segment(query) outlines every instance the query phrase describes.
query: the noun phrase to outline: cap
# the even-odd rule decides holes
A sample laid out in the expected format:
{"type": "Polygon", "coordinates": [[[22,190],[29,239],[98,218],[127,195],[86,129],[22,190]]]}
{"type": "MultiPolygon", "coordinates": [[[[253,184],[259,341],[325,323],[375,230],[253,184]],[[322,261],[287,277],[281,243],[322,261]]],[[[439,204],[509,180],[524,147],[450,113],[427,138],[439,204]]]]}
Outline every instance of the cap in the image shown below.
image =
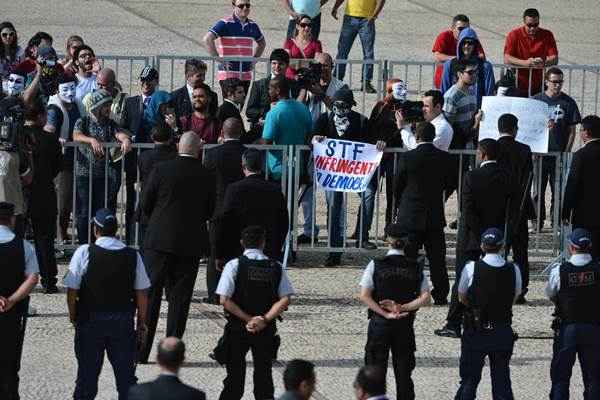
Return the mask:
{"type": "Polygon", "coordinates": [[[481,243],[485,245],[492,246],[496,247],[502,245],[504,240],[504,234],[500,229],[496,228],[489,228],[485,230],[481,237],[481,243]]]}
{"type": "Polygon", "coordinates": [[[116,216],[107,208],[102,208],[97,211],[92,221],[97,227],[104,228],[108,224],[116,224],[117,222],[116,216]]]}
{"type": "Polygon", "coordinates": [[[346,87],[342,87],[335,92],[332,99],[332,102],[341,101],[342,101],[350,105],[355,107],[356,103],[354,99],[353,93],[350,89],[346,87]]]}
{"type": "Polygon", "coordinates": [[[385,232],[386,236],[396,238],[402,238],[407,237],[408,233],[404,226],[398,223],[389,223],[385,228],[385,232]]]}
{"type": "Polygon", "coordinates": [[[145,66],[142,70],[140,74],[139,79],[142,81],[149,81],[154,80],[159,78],[159,74],[157,70],[154,68],[150,66],[145,66]]]}
{"type": "Polygon", "coordinates": [[[0,217],[3,218],[8,218],[14,216],[14,212],[15,208],[14,204],[6,202],[0,202],[0,217]]]}
{"type": "Polygon", "coordinates": [[[107,91],[103,89],[95,91],[91,93],[90,98],[90,111],[94,111],[104,104],[112,101],[113,99],[107,91]]]}
{"type": "Polygon", "coordinates": [[[585,249],[591,246],[592,244],[591,236],[590,232],[585,229],[581,228],[576,228],[578,229],[573,230],[569,236],[569,240],[572,245],[580,249],[585,249]]]}

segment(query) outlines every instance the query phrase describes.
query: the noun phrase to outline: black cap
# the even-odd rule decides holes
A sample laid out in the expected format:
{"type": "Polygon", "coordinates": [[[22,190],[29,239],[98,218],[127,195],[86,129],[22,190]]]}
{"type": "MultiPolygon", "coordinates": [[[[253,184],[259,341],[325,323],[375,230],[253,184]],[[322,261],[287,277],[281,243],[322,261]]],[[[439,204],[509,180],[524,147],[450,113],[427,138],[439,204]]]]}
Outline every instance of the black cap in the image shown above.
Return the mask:
{"type": "Polygon", "coordinates": [[[353,93],[350,89],[346,87],[342,87],[335,92],[332,99],[332,102],[341,101],[342,101],[352,106],[353,106],[357,105],[354,99],[353,93]]]}
{"type": "Polygon", "coordinates": [[[398,238],[398,239],[407,237],[408,233],[404,226],[398,223],[389,223],[385,228],[385,232],[386,236],[394,238],[398,238]]]}
{"type": "Polygon", "coordinates": [[[481,237],[481,243],[485,245],[496,247],[502,245],[504,240],[504,236],[501,230],[497,228],[489,228],[485,230],[481,237]]]}
{"type": "Polygon", "coordinates": [[[151,81],[159,78],[159,74],[157,70],[154,68],[150,66],[145,66],[142,70],[140,74],[139,79],[142,81],[151,81]]]}
{"type": "Polygon", "coordinates": [[[571,244],[581,250],[585,250],[589,248],[592,244],[591,235],[589,231],[585,229],[581,228],[576,228],[578,229],[573,230],[569,236],[569,240],[571,244]]]}
{"type": "Polygon", "coordinates": [[[0,218],[8,218],[14,216],[14,212],[15,208],[14,204],[6,202],[0,202],[0,218]]]}

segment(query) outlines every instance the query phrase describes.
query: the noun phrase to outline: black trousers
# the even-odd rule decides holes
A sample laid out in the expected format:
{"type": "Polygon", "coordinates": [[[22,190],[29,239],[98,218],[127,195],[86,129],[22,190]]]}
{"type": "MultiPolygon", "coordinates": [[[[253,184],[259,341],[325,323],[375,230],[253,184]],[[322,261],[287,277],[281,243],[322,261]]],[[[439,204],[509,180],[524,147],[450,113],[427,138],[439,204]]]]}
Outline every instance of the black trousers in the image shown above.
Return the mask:
{"type": "Polygon", "coordinates": [[[19,387],[19,375],[26,323],[26,317],[24,311],[28,305],[28,300],[24,300],[21,304],[14,306],[9,312],[0,314],[0,399],[7,400],[19,400],[20,398],[18,391],[19,387]]]}
{"type": "Polygon", "coordinates": [[[392,363],[395,377],[397,400],[415,400],[414,385],[411,376],[416,364],[415,357],[415,342],[412,321],[408,319],[397,321],[389,321],[377,316],[370,318],[368,329],[367,342],[365,349],[365,365],[374,365],[381,368],[387,374],[388,360],[390,350],[392,355],[392,363]]]}
{"type": "Polygon", "coordinates": [[[429,261],[429,266],[433,288],[431,295],[436,302],[447,299],[449,291],[449,282],[446,264],[446,243],[443,228],[433,229],[426,231],[413,233],[411,241],[419,248],[424,245],[426,255],[429,261]]]}
{"type": "Polygon", "coordinates": [[[48,287],[55,286],[57,282],[57,266],[54,249],[54,243],[56,232],[56,226],[57,214],[46,216],[32,216],[31,219],[33,231],[35,248],[41,277],[41,282],[44,287],[48,287]]]}
{"type": "Polygon", "coordinates": [[[164,288],[166,290],[168,305],[166,336],[174,336],[182,339],[185,330],[198,269],[199,257],[183,257],[175,254],[158,251],[151,249],[144,249],[144,258],[151,285],[149,296],[148,321],[148,335],[145,347],[140,354],[140,361],[146,361],[150,353],[159,317],[161,302],[164,288]]]}
{"type": "Polygon", "coordinates": [[[512,250],[513,255],[512,259],[519,267],[522,277],[522,295],[526,294],[528,290],[529,278],[529,269],[528,252],[529,236],[527,222],[527,220],[524,216],[518,225],[509,250],[512,250]]]}
{"type": "Polygon", "coordinates": [[[274,324],[269,326],[257,334],[252,334],[246,331],[245,326],[241,322],[228,322],[225,328],[225,333],[229,347],[226,368],[227,375],[223,382],[224,386],[218,400],[238,400],[242,399],[244,392],[246,369],[246,357],[248,350],[252,352],[253,365],[254,399],[260,400],[274,399],[274,387],[272,373],[272,364],[273,360],[276,328],[274,324]]]}
{"type": "Polygon", "coordinates": [[[125,172],[126,200],[125,220],[126,242],[129,245],[135,245],[135,210],[137,199],[137,193],[135,189],[135,184],[138,178],[137,159],[137,151],[132,151],[125,156],[125,164],[124,168],[125,172]]]}
{"type": "Polygon", "coordinates": [[[460,277],[466,263],[470,261],[477,261],[481,256],[481,250],[459,250],[457,246],[456,276],[453,286],[452,285],[451,299],[447,316],[447,326],[459,330],[462,324],[462,320],[464,309],[464,305],[458,300],[458,286],[460,279],[460,277]]]}
{"type": "Polygon", "coordinates": [[[219,280],[220,280],[221,272],[217,270],[216,259],[216,226],[214,222],[210,222],[209,229],[209,236],[210,254],[208,259],[206,275],[207,292],[207,296],[211,298],[215,297],[215,293],[219,280]]]}

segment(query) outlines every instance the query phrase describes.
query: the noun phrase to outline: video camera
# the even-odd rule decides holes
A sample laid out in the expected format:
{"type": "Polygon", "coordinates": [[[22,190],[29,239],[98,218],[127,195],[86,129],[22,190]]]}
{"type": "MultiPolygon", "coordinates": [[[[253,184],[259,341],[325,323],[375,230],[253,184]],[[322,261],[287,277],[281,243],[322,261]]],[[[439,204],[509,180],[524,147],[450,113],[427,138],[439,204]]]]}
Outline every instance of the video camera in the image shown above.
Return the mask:
{"type": "Polygon", "coordinates": [[[24,123],[24,109],[19,99],[13,96],[0,100],[0,151],[15,152],[19,151],[20,145],[20,133],[22,130],[24,123]]]}
{"type": "Polygon", "coordinates": [[[314,85],[319,83],[321,78],[322,72],[322,65],[319,63],[312,63],[307,67],[299,68],[297,71],[298,81],[299,87],[307,89],[314,85]]]}

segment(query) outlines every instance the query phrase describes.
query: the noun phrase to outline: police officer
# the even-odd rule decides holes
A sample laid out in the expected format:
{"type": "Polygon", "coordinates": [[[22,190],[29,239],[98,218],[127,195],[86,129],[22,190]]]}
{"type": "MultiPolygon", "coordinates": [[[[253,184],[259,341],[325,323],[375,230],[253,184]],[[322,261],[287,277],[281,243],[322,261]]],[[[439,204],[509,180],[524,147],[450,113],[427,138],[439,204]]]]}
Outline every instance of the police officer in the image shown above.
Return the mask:
{"type": "Polygon", "coordinates": [[[244,392],[246,366],[245,360],[248,349],[252,351],[254,370],[254,395],[256,399],[274,399],[274,388],[272,374],[272,362],[276,349],[276,319],[289,305],[293,289],[286,272],[277,261],[269,259],[263,252],[265,241],[265,229],[260,226],[249,226],[242,231],[241,243],[245,250],[242,256],[228,262],[225,266],[215,293],[220,296],[220,301],[227,313],[228,322],[225,327],[224,340],[228,349],[226,353],[226,376],[223,390],[220,395],[220,400],[240,400],[244,392]]]}
{"type": "Polygon", "coordinates": [[[486,355],[489,359],[492,388],[492,398],[509,400],[514,398],[511,386],[509,364],[515,340],[511,326],[512,318],[512,306],[521,293],[522,281],[519,268],[514,264],[506,262],[500,253],[504,241],[503,232],[497,228],[489,228],[481,235],[481,246],[484,256],[481,260],[468,262],[461,273],[458,289],[459,300],[466,306],[464,313],[464,329],[461,339],[460,373],[461,381],[455,399],[460,400],[475,399],[486,355]]]}
{"type": "Polygon", "coordinates": [[[35,251],[31,244],[17,237],[13,232],[15,221],[15,205],[5,202],[0,202],[0,258],[1,262],[0,275],[0,399],[7,400],[19,400],[18,389],[20,363],[25,330],[25,322],[29,294],[38,282],[39,271],[35,251]]]}
{"type": "Polygon", "coordinates": [[[379,366],[386,374],[389,353],[391,349],[396,386],[397,400],[414,400],[415,396],[411,374],[415,366],[415,339],[413,326],[416,312],[419,308],[430,303],[430,286],[421,266],[415,259],[404,256],[403,251],[407,243],[407,234],[400,224],[392,223],[387,226],[385,231],[390,248],[385,257],[373,260],[367,266],[362,276],[360,298],[368,307],[369,324],[365,356],[365,364],[379,366]]]}
{"type": "Polygon", "coordinates": [[[73,255],[64,282],[68,289],[67,299],[70,319],[75,327],[75,353],[78,363],[77,379],[74,394],[74,400],[94,399],[98,389],[98,378],[101,371],[105,350],[113,367],[119,399],[126,400],[129,387],[135,383],[136,337],[134,330],[134,318],[137,309],[137,340],[143,342],[146,329],[147,289],[151,286],[140,255],[133,249],[127,247],[115,237],[118,227],[117,219],[109,209],[99,209],[93,219],[95,243],[80,246],[73,255]]]}
{"type": "Polygon", "coordinates": [[[584,398],[589,399],[600,399],[600,341],[600,311],[597,306],[600,302],[600,262],[592,261],[591,250],[592,246],[591,233],[583,228],[573,230],[569,238],[569,249],[571,256],[568,261],[556,267],[551,271],[545,294],[556,304],[555,334],[551,372],[552,388],[550,394],[550,400],[569,399],[569,386],[573,364],[577,355],[581,366],[584,386],[584,398]]]}

